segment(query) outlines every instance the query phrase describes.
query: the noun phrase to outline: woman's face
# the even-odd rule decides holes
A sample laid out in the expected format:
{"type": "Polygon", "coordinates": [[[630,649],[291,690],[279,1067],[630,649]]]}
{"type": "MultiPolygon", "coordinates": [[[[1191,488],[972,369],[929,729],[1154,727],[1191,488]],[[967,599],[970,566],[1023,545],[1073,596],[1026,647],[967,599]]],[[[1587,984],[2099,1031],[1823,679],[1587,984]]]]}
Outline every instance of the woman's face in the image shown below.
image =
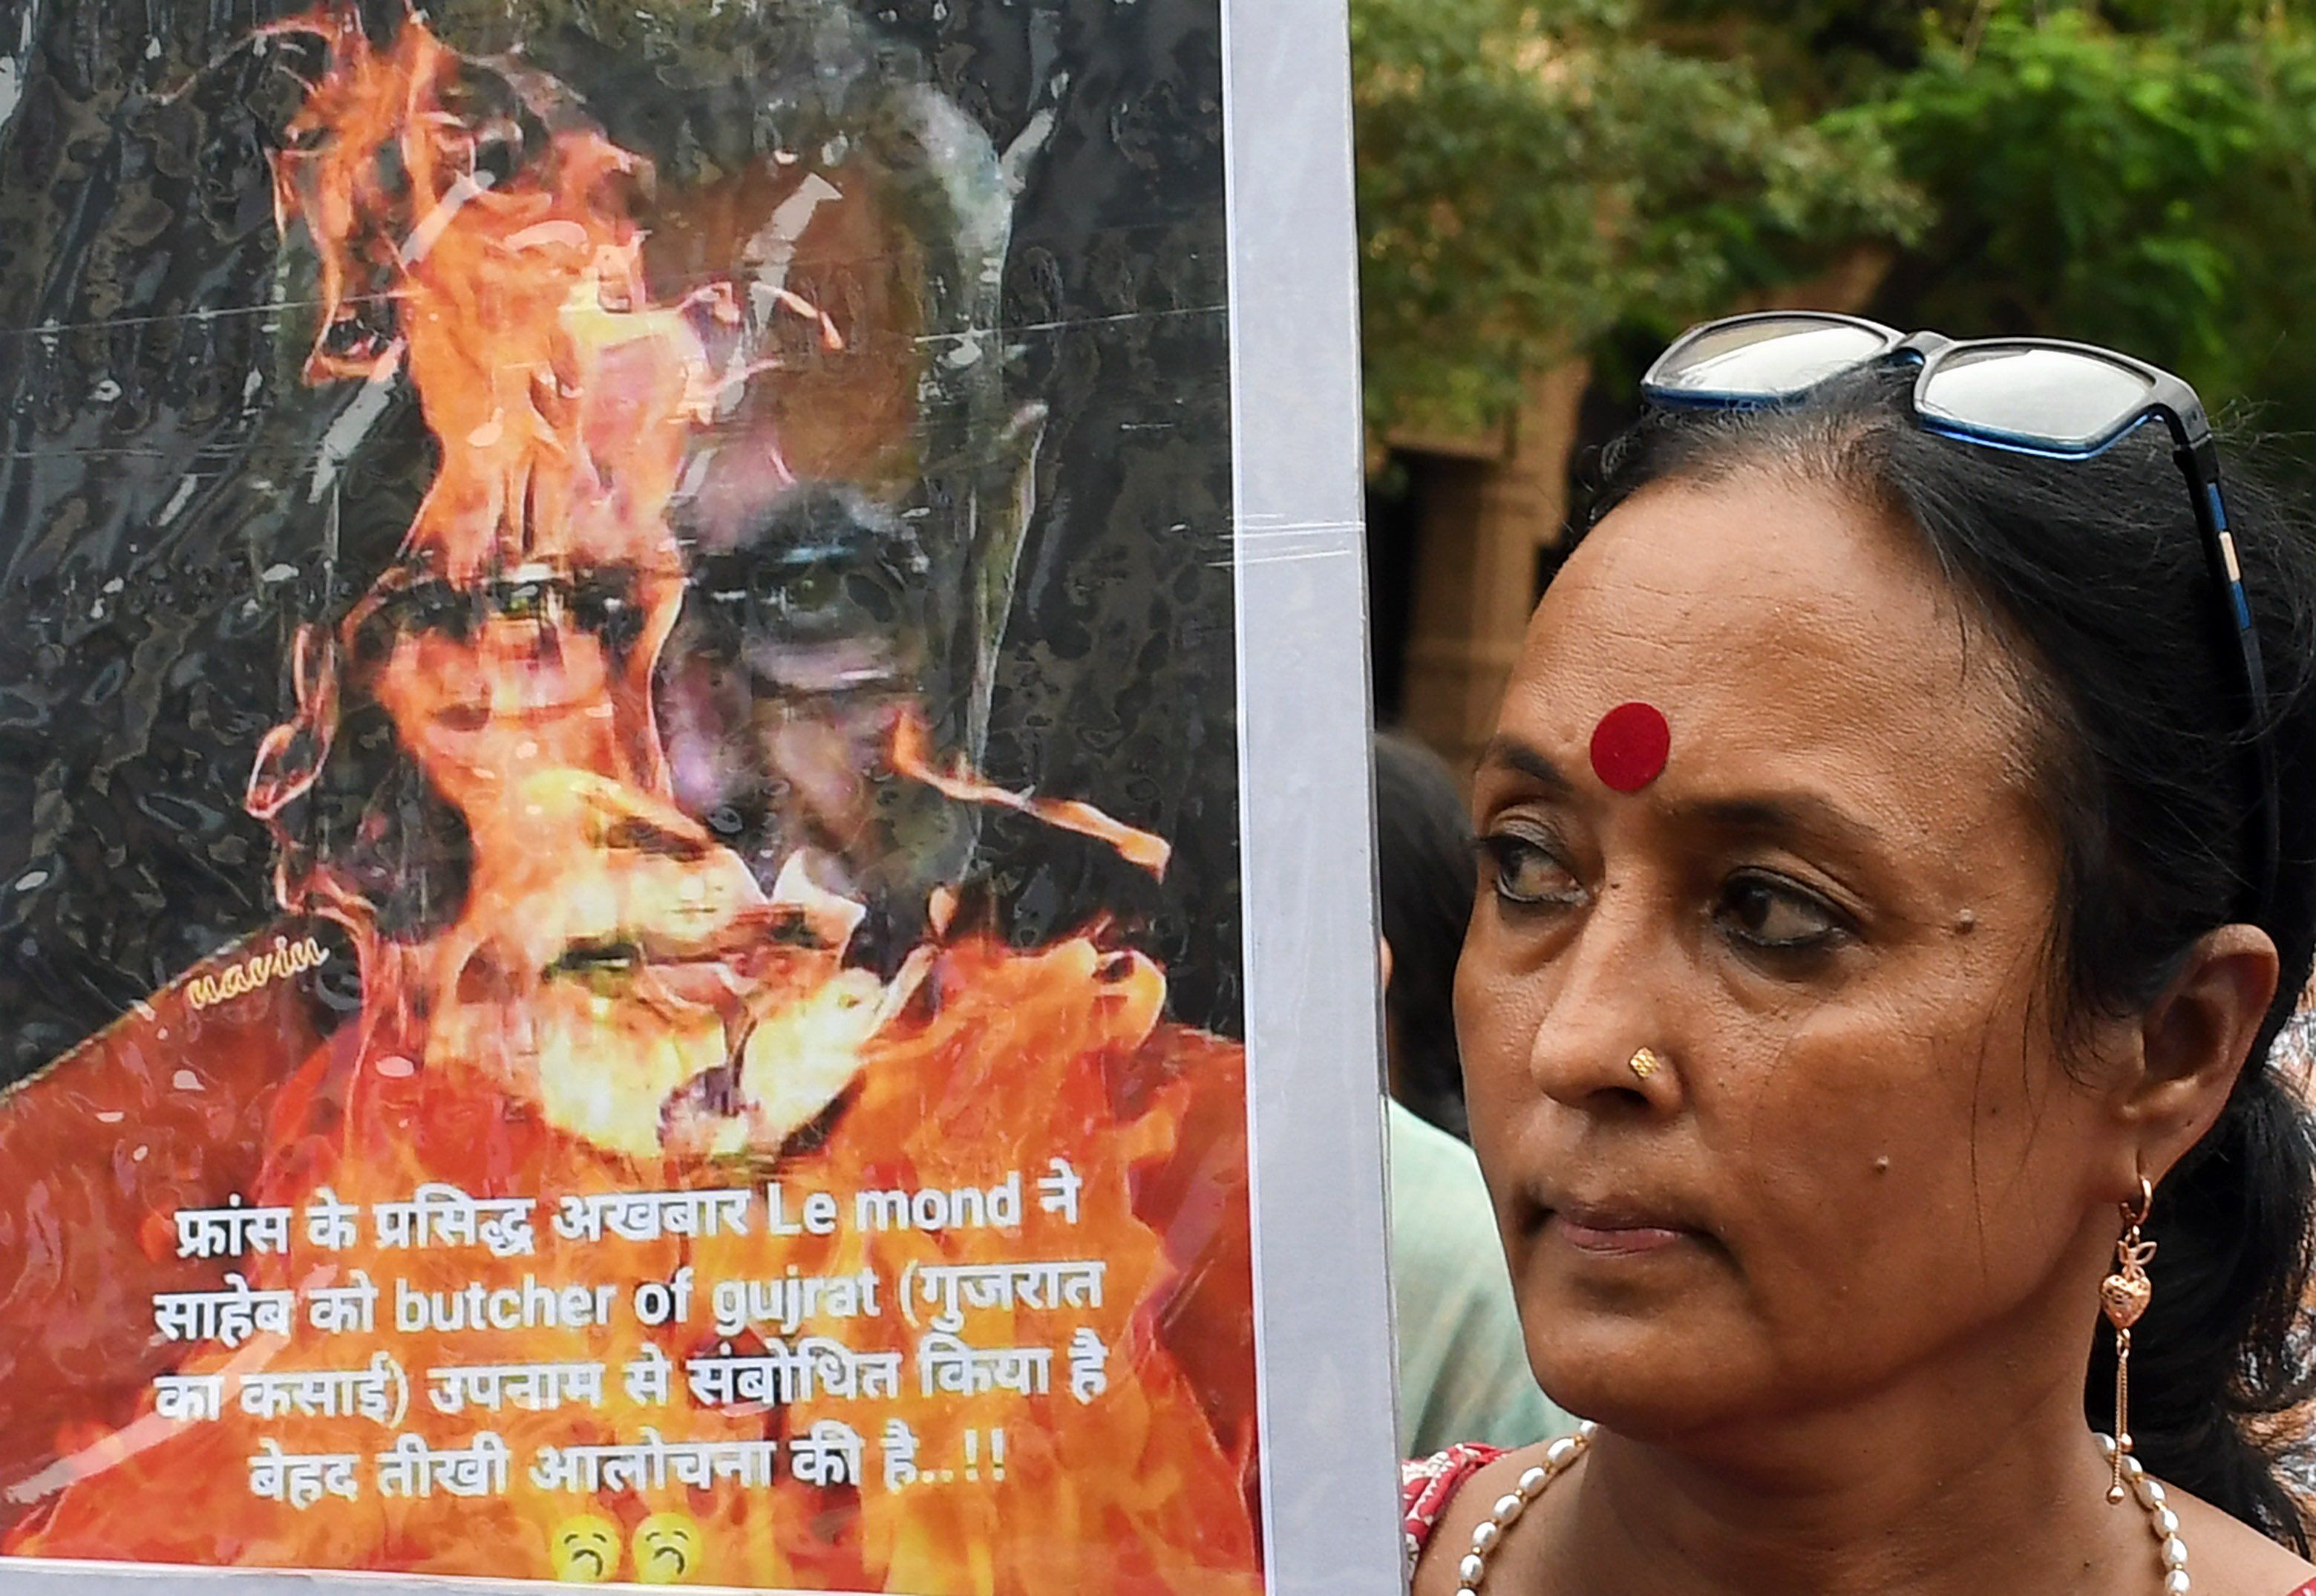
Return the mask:
{"type": "Polygon", "coordinates": [[[2116,1127],[2090,1065],[2061,1063],[2044,994],[2057,854],[2025,785],[2031,741],[2001,645],[1965,611],[1912,535],[1831,492],[1752,472],[1707,486],[1659,485],[1619,507],[1575,553],[1540,605],[1474,786],[1475,819],[1487,852],[1456,997],[1474,1134],[1503,1230],[1536,1370],[1557,1401],[1635,1435],[1659,1435],[1859,1399],[2006,1324],[2029,1347],[2057,1339],[2058,1369],[2079,1385],[2100,1261],[2113,1243],[2116,1127]],[[1672,736],[1662,774],[1635,794],[1611,790],[1594,771],[1588,747],[1605,712],[1635,700],[1661,710],[1672,736]],[[1643,1081],[1628,1063],[1645,1046],[1664,1062],[1643,1081]]]}

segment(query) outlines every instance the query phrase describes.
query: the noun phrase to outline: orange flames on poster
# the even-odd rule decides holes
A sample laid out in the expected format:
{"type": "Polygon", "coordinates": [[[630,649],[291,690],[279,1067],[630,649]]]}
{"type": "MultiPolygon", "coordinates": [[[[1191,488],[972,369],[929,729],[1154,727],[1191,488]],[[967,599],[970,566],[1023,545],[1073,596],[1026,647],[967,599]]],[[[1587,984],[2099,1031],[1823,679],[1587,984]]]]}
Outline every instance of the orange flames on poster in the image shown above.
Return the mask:
{"type": "MultiPolygon", "coordinates": [[[[298,712],[263,741],[247,801],[276,830],[283,905],[338,922],[361,960],[361,1012],[284,1089],[254,1205],[350,1204],[363,1216],[352,1245],[317,1246],[300,1218],[286,1252],[239,1261],[253,1288],[299,1293],[297,1333],[192,1354],[178,1373],[226,1376],[219,1418],[92,1425],[67,1439],[66,1475],[6,1546],[33,1555],[540,1577],[655,1577],[646,1526],[690,1525],[686,1582],[955,1593],[1258,1590],[1247,1316],[1241,1050],[1163,1022],[1163,972],[1090,934],[1025,954],[981,939],[925,944],[885,975],[845,960],[861,910],[791,869],[770,891],[673,801],[653,713],[652,673],[682,603],[684,554],[668,518],[690,441],[742,370],[712,361],[710,333],[736,316],[732,286],[713,281],[662,303],[646,281],[637,203],[652,171],[595,129],[557,87],[513,67],[492,75],[512,98],[478,98],[469,64],[412,16],[383,44],[334,10],[270,31],[318,40],[324,62],[275,165],[281,223],[318,252],[321,324],[304,369],[311,383],[409,381],[440,459],[394,568],[334,629],[307,628],[291,662],[298,712]],[[366,887],[306,847],[297,823],[355,693],[373,700],[471,839],[467,892],[448,927],[415,941],[384,934],[366,887]],[[928,1266],[1097,1260],[1103,1289],[1067,1314],[1017,1303],[972,1312],[961,1333],[981,1347],[1056,1345],[1049,1390],[927,1394],[915,1360],[928,1327],[897,1294],[928,1266]],[[819,1338],[900,1360],[896,1389],[816,1402],[700,1404],[687,1390],[686,1362],[819,1338]],[[539,1483],[539,1449],[634,1443],[648,1431],[671,1443],[769,1441],[782,1449],[771,1487],[664,1478],[580,1491],[539,1483]],[[433,1182],[477,1199],[540,1198],[530,1252],[383,1246],[370,1213],[433,1182]],[[564,1199],[700,1188],[753,1191],[747,1233],[573,1240],[551,1224],[564,1199]],[[245,1413],[236,1380],[269,1370],[371,1369],[384,1356],[402,1371],[395,1420],[245,1413]],[[427,1369],[548,1363],[600,1366],[600,1402],[441,1412],[427,1369]],[[503,1490],[381,1495],[372,1466],[406,1435],[428,1449],[462,1449],[487,1431],[510,1457],[503,1490]],[[1013,1226],[864,1227],[856,1194],[1006,1187],[1023,1203],[1013,1226]],[[250,1459],[269,1443],[289,1455],[355,1456],[361,1492],[302,1508],[252,1495],[250,1459]],[[860,1281],[878,1311],[831,1293],[789,1322],[717,1324],[716,1289],[806,1279],[860,1281]],[[792,1446],[824,1419],[863,1439],[858,1478],[813,1484],[796,1476],[792,1446]],[[313,1291],[366,1280],[379,1290],[374,1330],[315,1335],[303,1316],[313,1291]],[[778,1181],[789,1207],[825,1191],[842,1218],[828,1234],[769,1234],[764,1190],[778,1181]],[[646,1326],[633,1309],[636,1286],[691,1281],[689,1316],[646,1326]],[[443,1319],[512,1299],[527,1322],[444,1328],[443,1319]],[[1047,1211],[1037,1182],[1070,1171],[1074,1217],[1047,1211]],[[670,1401],[629,1386],[628,1369],[666,1363],[670,1401]],[[887,1485],[887,1437],[913,1444],[914,1478],[887,1485]],[[610,1315],[564,1311],[597,1285],[611,1285],[610,1315]],[[1227,1325],[1229,1356],[1202,1356],[1199,1335],[1227,1325]],[[1073,1344],[1101,1377],[1073,1391],[1073,1344]]],[[[892,727],[892,768],[965,802],[1000,803],[1101,839],[1155,871],[1167,846],[1091,808],[1004,791],[932,756],[922,725],[903,714],[892,727]]],[[[158,1215],[147,1245],[175,1242],[158,1215]]]]}

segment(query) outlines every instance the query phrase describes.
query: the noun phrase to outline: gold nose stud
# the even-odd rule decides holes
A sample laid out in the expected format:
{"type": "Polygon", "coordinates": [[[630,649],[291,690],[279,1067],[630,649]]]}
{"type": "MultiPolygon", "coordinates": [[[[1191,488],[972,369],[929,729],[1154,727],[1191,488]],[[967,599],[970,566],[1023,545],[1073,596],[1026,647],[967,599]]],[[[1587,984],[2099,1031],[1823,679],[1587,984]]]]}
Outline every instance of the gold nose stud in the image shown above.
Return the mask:
{"type": "Polygon", "coordinates": [[[1628,1061],[1628,1067],[1639,1081],[1645,1082],[1662,1066],[1662,1060],[1652,1049],[1643,1047],[1635,1052],[1628,1061]]]}

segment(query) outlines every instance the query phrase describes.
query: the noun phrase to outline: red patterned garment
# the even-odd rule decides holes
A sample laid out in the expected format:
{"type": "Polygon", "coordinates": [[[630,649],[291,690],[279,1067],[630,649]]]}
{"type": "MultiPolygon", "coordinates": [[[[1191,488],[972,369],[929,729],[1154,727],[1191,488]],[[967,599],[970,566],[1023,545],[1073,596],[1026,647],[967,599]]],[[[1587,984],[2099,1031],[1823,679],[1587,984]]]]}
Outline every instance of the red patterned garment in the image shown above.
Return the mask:
{"type": "MultiPolygon", "coordinates": [[[[1505,1449],[1478,1443],[1460,1443],[1427,1458],[1403,1462],[1403,1523],[1406,1557],[1412,1569],[1455,1494],[1473,1474],[1505,1454],[1505,1449]]],[[[2296,1592],[2294,1596],[2316,1596],[2316,1592],[2296,1592]]]]}

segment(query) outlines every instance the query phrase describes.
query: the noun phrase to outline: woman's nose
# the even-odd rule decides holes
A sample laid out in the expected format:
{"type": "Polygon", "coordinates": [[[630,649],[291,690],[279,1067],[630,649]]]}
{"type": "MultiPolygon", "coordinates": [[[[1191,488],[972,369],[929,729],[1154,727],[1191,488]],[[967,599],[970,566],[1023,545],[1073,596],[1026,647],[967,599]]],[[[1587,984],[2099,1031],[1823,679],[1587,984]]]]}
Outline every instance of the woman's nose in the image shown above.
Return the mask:
{"type": "Polygon", "coordinates": [[[1669,995],[1679,976],[1680,951],[1662,913],[1637,891],[1613,886],[1604,889],[1561,955],[1552,998],[1543,1008],[1528,1051],[1529,1077],[1544,1094],[1568,1106],[1595,1111],[1616,1105],[1665,1111],[1678,1106],[1681,1093],[1678,1049],[1668,1028],[1669,995]]]}

